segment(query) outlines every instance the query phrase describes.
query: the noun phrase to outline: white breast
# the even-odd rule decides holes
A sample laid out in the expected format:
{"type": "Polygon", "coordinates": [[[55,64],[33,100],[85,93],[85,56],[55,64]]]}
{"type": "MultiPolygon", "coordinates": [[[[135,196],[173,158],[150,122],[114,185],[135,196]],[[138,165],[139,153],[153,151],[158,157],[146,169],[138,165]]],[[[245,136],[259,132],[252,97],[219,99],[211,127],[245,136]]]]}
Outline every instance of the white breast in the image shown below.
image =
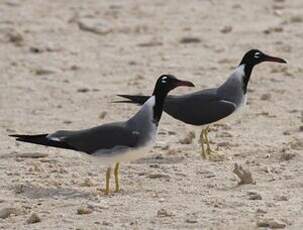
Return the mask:
{"type": "Polygon", "coordinates": [[[155,97],[153,96],[147,100],[141,108],[128,122],[129,127],[135,131],[138,135],[140,145],[133,148],[122,146],[115,146],[114,148],[105,150],[103,149],[98,151],[93,154],[93,156],[97,156],[99,162],[103,164],[111,164],[116,162],[120,162],[131,161],[147,156],[155,142],[157,133],[157,127],[153,120],[153,108],[155,104],[155,97]]]}
{"type": "Polygon", "coordinates": [[[98,162],[98,164],[107,165],[112,165],[113,163],[120,162],[128,162],[132,161],[148,156],[150,153],[151,148],[153,147],[154,143],[155,142],[151,141],[149,142],[148,142],[144,145],[140,147],[136,148],[131,148],[120,146],[114,147],[113,149],[105,150],[98,151],[91,155],[88,155],[89,159],[91,157],[95,158],[93,160],[98,162]]]}

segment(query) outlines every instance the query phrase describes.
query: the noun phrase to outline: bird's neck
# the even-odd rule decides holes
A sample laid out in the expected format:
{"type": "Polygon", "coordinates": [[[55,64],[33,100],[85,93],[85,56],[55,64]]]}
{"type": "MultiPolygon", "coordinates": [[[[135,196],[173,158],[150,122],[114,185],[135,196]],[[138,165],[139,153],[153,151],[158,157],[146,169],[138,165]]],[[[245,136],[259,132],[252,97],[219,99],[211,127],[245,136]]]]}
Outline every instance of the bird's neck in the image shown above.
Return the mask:
{"type": "Polygon", "coordinates": [[[165,98],[167,94],[166,92],[155,92],[157,93],[153,93],[153,95],[155,99],[155,103],[153,107],[153,122],[158,126],[160,120],[162,115],[164,103],[165,98]]]}
{"type": "Polygon", "coordinates": [[[239,68],[242,64],[244,69],[244,74],[242,78],[243,88],[242,88],[244,92],[245,95],[247,91],[247,89],[248,83],[250,79],[250,78],[254,65],[249,64],[245,63],[240,63],[239,68]]]}

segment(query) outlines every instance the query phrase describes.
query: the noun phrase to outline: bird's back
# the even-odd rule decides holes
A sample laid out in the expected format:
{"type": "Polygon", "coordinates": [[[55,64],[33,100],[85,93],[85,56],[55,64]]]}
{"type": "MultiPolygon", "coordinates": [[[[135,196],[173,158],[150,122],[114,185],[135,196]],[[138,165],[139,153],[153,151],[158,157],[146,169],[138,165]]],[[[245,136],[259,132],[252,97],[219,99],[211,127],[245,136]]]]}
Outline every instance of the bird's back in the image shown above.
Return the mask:
{"type": "Polygon", "coordinates": [[[231,114],[235,109],[233,104],[223,100],[219,97],[217,93],[217,89],[209,89],[203,90],[193,93],[180,96],[168,96],[165,102],[164,111],[173,117],[184,122],[188,124],[197,125],[203,125],[215,122],[231,114]]]}
{"type": "Polygon", "coordinates": [[[91,154],[101,149],[111,149],[117,146],[134,147],[138,144],[138,135],[129,128],[125,122],[117,122],[115,123],[110,123],[88,129],[76,131],[67,131],[61,130],[49,135],[49,138],[56,141],[56,140],[68,143],[68,144],[76,149],[76,150],[85,152],[91,154]]]}

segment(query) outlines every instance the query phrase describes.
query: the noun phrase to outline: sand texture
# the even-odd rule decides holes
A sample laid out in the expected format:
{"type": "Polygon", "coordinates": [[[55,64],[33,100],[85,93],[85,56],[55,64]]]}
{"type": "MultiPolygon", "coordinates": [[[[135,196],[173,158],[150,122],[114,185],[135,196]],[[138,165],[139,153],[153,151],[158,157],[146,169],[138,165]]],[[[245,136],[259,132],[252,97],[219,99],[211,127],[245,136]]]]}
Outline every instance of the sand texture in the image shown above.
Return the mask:
{"type": "Polygon", "coordinates": [[[0,213],[0,229],[244,229],[265,229],[270,228],[303,229],[303,12],[303,0],[273,0],[263,1],[237,0],[143,1],[119,0],[111,1],[99,0],[0,0],[0,213]],[[171,93],[178,94],[220,85],[230,74],[240,61],[245,52],[252,48],[257,48],[269,54],[285,58],[289,64],[262,63],[254,69],[248,88],[247,106],[239,115],[211,126],[210,138],[213,149],[225,155],[222,161],[201,160],[198,140],[200,128],[184,124],[166,115],[161,120],[156,146],[151,151],[149,157],[134,162],[121,164],[121,192],[106,196],[102,194],[106,168],[102,163],[76,152],[16,142],[9,134],[20,133],[34,134],[51,132],[61,129],[82,129],[108,122],[127,119],[138,110],[137,106],[126,104],[113,104],[117,94],[151,94],[156,78],[163,73],[170,73],[196,84],[196,88],[179,88],[171,93]],[[242,182],[233,172],[237,163],[238,175],[246,175],[242,182]]]}

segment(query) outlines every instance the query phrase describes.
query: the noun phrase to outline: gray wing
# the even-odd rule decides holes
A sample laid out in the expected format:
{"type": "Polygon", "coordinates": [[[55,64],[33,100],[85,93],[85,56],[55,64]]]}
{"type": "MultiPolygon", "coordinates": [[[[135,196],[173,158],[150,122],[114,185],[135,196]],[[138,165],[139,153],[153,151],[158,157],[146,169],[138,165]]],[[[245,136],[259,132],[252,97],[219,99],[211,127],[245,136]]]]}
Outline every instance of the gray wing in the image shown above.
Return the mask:
{"type": "Polygon", "coordinates": [[[115,147],[135,147],[138,143],[138,139],[139,133],[131,130],[127,127],[126,123],[121,122],[117,123],[111,123],[88,129],[77,131],[63,131],[65,130],[58,131],[48,136],[49,139],[56,141],[65,143],[79,151],[85,152],[90,154],[102,149],[111,149],[115,147]]]}
{"type": "Polygon", "coordinates": [[[203,125],[215,122],[231,114],[235,111],[236,107],[234,103],[224,100],[218,96],[215,89],[208,89],[193,93],[180,96],[168,96],[165,102],[164,111],[173,117],[186,123],[194,125],[203,125]]]}

